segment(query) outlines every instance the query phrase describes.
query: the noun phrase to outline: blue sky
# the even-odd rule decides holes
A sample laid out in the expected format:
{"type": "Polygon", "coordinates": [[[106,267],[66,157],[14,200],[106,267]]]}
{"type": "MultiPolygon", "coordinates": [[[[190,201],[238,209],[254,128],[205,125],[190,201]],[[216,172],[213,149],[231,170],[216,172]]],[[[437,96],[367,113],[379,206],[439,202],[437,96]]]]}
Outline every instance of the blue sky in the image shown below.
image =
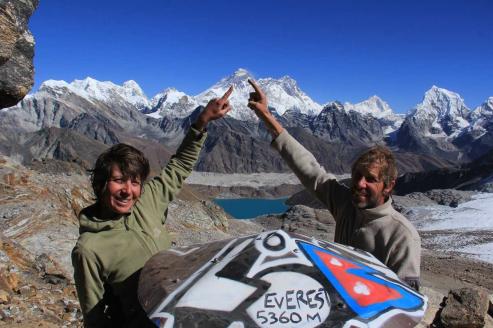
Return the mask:
{"type": "Polygon", "coordinates": [[[358,102],[376,94],[389,103],[396,112],[406,112],[422,100],[425,91],[434,85],[459,93],[471,109],[479,105],[493,94],[493,0],[369,1],[358,0],[332,1],[299,0],[227,1],[182,0],[94,1],[41,0],[38,9],[31,18],[30,27],[36,41],[35,58],[35,91],[44,80],[53,79],[70,81],[90,76],[99,80],[109,80],[119,84],[131,79],[137,81],[149,98],[171,85],[191,95],[197,94],[240,67],[249,70],[256,78],[291,76],[308,95],[321,104],[334,100],[358,102]]]}

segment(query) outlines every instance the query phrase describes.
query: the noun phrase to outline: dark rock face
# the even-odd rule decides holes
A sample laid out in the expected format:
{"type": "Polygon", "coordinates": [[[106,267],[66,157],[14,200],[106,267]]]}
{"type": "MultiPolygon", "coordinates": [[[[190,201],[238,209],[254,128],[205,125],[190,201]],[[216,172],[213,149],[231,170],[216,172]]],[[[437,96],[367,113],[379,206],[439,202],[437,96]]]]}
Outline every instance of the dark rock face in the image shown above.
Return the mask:
{"type": "Polygon", "coordinates": [[[311,128],[314,135],[328,141],[339,141],[353,146],[364,145],[369,145],[381,142],[384,137],[382,127],[377,119],[370,116],[364,116],[354,111],[346,112],[342,109],[342,104],[335,102],[325,107],[315,119],[311,123],[311,128]]]}
{"type": "MultiPolygon", "coordinates": [[[[417,120],[415,117],[409,116],[404,121],[397,133],[397,145],[402,149],[433,156],[437,156],[440,158],[453,161],[464,161],[468,159],[466,156],[461,157],[460,149],[443,137],[437,136],[433,138],[425,136],[423,131],[434,131],[429,122],[417,120]]],[[[438,135],[440,131],[436,131],[438,135]]]]}
{"type": "Polygon", "coordinates": [[[478,327],[484,327],[489,304],[488,295],[486,291],[476,288],[460,288],[462,289],[451,290],[446,301],[446,304],[442,311],[440,316],[442,324],[446,327],[468,327],[473,328],[478,327]]]}
{"type": "Polygon", "coordinates": [[[425,195],[429,198],[436,202],[437,204],[444,205],[452,207],[456,207],[460,204],[471,200],[474,192],[469,191],[465,191],[450,189],[444,190],[431,190],[426,192],[425,195]]]}
{"type": "Polygon", "coordinates": [[[33,77],[34,71],[33,63],[34,49],[34,39],[28,28],[28,21],[38,4],[38,0],[2,0],[0,3],[0,32],[0,108],[10,107],[19,102],[29,91],[34,83],[33,77]]]}
{"type": "Polygon", "coordinates": [[[395,189],[395,192],[401,196],[410,192],[418,191],[422,192],[433,189],[441,189],[454,188],[464,190],[475,190],[489,192],[493,191],[493,151],[490,151],[476,160],[460,168],[452,169],[447,168],[417,173],[407,173],[398,178],[395,189]]]}

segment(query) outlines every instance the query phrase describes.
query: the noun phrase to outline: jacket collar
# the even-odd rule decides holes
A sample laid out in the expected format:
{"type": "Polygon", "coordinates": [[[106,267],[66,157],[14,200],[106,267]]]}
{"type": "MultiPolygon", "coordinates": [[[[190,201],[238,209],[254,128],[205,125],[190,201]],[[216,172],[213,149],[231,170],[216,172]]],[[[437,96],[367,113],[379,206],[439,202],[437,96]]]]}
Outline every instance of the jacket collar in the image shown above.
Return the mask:
{"type": "Polygon", "coordinates": [[[374,220],[380,218],[384,216],[391,215],[393,210],[392,203],[392,199],[390,196],[389,199],[383,204],[377,207],[368,209],[364,209],[360,210],[368,222],[369,221],[374,220]]]}
{"type": "Polygon", "coordinates": [[[127,216],[121,216],[117,218],[113,219],[108,219],[100,217],[98,209],[99,208],[98,203],[92,205],[83,209],[79,215],[79,225],[80,223],[79,233],[81,234],[85,232],[95,232],[111,230],[125,230],[125,220],[127,216]]]}

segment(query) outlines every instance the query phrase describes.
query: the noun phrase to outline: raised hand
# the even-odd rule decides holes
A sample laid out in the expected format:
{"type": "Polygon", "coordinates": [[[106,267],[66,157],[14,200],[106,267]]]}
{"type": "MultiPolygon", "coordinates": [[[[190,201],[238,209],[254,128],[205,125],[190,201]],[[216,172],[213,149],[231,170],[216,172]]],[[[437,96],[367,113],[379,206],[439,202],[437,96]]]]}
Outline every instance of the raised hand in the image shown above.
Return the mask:
{"type": "Polygon", "coordinates": [[[274,138],[278,136],[283,130],[282,126],[275,118],[271,113],[268,108],[268,101],[266,96],[256,83],[252,80],[249,79],[248,81],[255,91],[251,93],[249,98],[248,107],[253,110],[258,117],[263,121],[268,129],[271,133],[274,138]]]}
{"type": "Polygon", "coordinates": [[[255,91],[255,92],[250,93],[249,96],[248,107],[255,111],[257,115],[261,114],[262,113],[268,113],[268,103],[267,98],[263,92],[258,86],[255,81],[254,81],[250,79],[248,81],[255,91]]]}
{"type": "Polygon", "coordinates": [[[195,124],[197,128],[203,130],[210,121],[219,119],[223,117],[232,109],[228,99],[233,91],[233,86],[230,87],[221,98],[215,99],[210,100],[204,109],[199,116],[195,124]]]}

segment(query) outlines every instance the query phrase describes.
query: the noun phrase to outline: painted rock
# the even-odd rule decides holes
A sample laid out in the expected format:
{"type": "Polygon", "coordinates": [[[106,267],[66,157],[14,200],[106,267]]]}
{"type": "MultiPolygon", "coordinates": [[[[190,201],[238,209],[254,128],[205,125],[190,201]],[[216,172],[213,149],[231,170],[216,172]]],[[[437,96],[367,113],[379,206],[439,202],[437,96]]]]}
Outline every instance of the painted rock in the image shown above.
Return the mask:
{"type": "Polygon", "coordinates": [[[138,295],[142,306],[153,322],[159,327],[225,327],[232,328],[255,327],[414,327],[424,315],[427,303],[426,298],[406,285],[389,269],[369,253],[335,243],[316,240],[300,235],[278,230],[255,235],[172,249],[158,253],[148,261],[141,272],[138,295]]]}

